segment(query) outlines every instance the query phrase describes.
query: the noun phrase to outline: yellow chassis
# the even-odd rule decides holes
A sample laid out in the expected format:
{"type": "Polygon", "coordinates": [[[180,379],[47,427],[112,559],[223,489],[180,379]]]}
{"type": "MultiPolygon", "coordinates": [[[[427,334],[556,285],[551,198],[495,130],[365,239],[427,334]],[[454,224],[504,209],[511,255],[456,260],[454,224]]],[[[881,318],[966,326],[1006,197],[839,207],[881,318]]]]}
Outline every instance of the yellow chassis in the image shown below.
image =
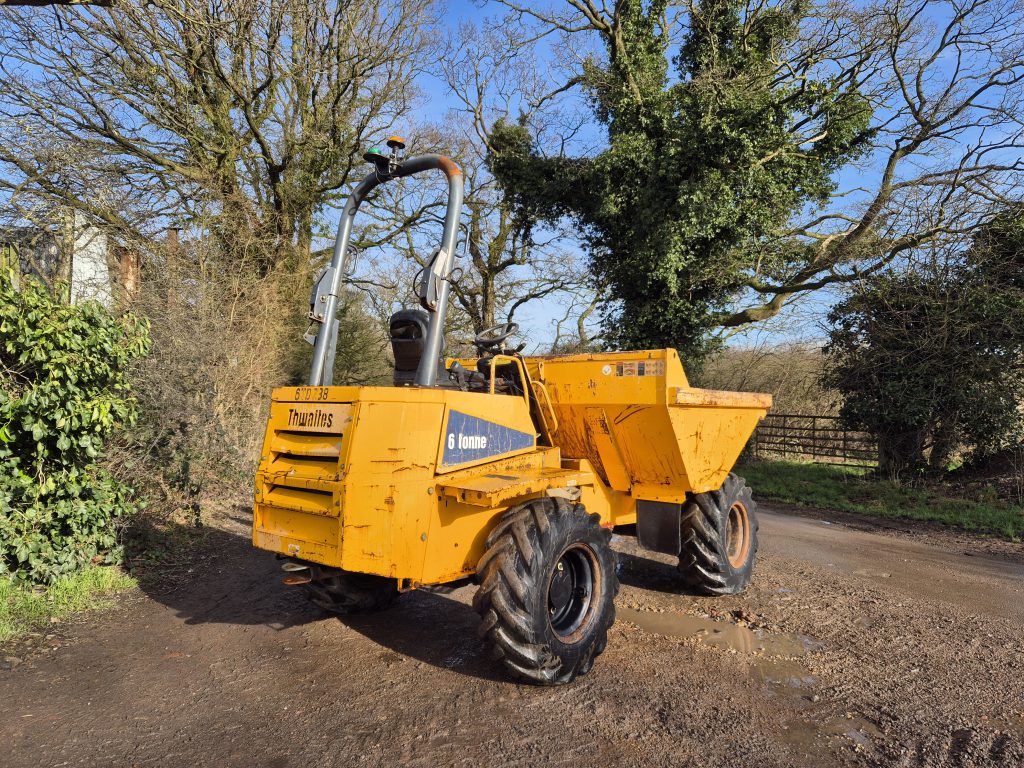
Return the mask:
{"type": "Polygon", "coordinates": [[[253,542],[258,547],[305,561],[398,579],[403,588],[453,581],[474,574],[488,534],[502,513],[530,498],[556,494],[579,500],[608,527],[637,523],[638,502],[682,503],[688,495],[720,488],[752,431],[771,405],[771,396],[691,389],[674,349],[495,361],[517,365],[530,393],[524,396],[495,394],[493,374],[489,393],[412,387],[295,387],[275,389],[256,481],[253,542]]]}

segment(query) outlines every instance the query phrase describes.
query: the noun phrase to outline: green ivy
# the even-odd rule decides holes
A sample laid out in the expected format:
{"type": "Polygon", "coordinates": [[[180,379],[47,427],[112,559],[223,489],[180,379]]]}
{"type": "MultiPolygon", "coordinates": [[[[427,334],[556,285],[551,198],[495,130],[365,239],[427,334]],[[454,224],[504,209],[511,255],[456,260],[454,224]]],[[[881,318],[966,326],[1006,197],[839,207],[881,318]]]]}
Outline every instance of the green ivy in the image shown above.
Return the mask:
{"type": "Polygon", "coordinates": [[[607,147],[597,155],[579,157],[549,156],[527,126],[497,121],[489,139],[489,165],[521,219],[529,225],[569,218],[577,223],[588,244],[591,270],[606,290],[603,314],[605,344],[614,349],[677,347],[693,371],[716,345],[715,329],[754,272],[784,280],[807,265],[807,247],[784,236],[793,213],[826,202],[834,190],[834,172],[865,151],[871,138],[871,105],[860,93],[829,76],[824,65],[804,69],[784,64],[814,9],[800,1],[750,5],[739,0],[699,0],[688,5],[688,28],[677,51],[666,27],[667,0],[628,0],[615,3],[614,28],[602,33],[606,56],[585,61],[583,82],[598,120],[607,129],[607,147]],[[817,133],[824,137],[812,144],[801,137],[817,133]]]}
{"type": "Polygon", "coordinates": [[[116,521],[133,507],[132,493],[98,465],[106,439],[135,421],[137,404],[131,395],[128,371],[133,361],[149,352],[148,324],[128,314],[118,319],[96,301],[73,305],[61,303],[37,281],[23,278],[16,289],[12,274],[0,275],[0,576],[47,584],[97,558],[114,562],[119,556],[116,521]]]}

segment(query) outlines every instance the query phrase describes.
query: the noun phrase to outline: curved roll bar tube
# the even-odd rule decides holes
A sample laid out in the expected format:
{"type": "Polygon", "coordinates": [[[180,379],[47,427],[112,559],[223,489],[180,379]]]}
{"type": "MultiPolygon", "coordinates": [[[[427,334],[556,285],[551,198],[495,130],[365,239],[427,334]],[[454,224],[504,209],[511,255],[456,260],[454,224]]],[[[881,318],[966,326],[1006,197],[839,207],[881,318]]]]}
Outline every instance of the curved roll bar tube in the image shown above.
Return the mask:
{"type": "Polygon", "coordinates": [[[449,189],[440,254],[446,260],[439,271],[442,277],[436,308],[427,307],[430,319],[422,357],[418,366],[414,381],[417,386],[435,386],[438,360],[443,344],[443,332],[450,291],[449,278],[453,269],[459,221],[463,202],[463,175],[455,162],[444,156],[431,154],[414,157],[401,162],[390,172],[374,171],[364,178],[348,198],[342,214],[330,264],[333,272],[322,322],[317,333],[308,382],[310,386],[331,386],[333,372],[327,364],[337,340],[335,319],[347,266],[348,249],[353,219],[361,204],[372,190],[386,181],[436,169],[443,171],[447,177],[449,189]]]}

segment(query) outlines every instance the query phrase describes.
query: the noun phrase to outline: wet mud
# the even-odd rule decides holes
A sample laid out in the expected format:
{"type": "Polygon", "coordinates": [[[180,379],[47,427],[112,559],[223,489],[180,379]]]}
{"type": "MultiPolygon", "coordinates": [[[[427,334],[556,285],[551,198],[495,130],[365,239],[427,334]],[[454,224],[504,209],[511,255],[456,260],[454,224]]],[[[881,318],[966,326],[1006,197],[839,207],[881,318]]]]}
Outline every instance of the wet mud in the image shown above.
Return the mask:
{"type": "Polygon", "coordinates": [[[510,683],[477,638],[471,586],[446,594],[412,593],[381,614],[341,619],[326,616],[306,602],[298,588],[283,586],[279,562],[249,546],[244,512],[216,522],[192,574],[124,596],[118,608],[57,627],[4,651],[0,679],[0,766],[303,766],[692,766],[993,766],[1024,767],[1024,557],[1018,545],[943,533],[915,535],[768,512],[761,517],[761,548],[754,583],[745,595],[712,599],[687,594],[677,582],[672,558],[643,554],[632,539],[616,537],[622,587],[607,650],[586,678],[552,690],[510,683]]]}
{"type": "Polygon", "coordinates": [[[802,655],[818,644],[810,637],[766,632],[762,629],[751,629],[745,625],[681,613],[650,613],[627,608],[618,609],[617,618],[631,622],[648,632],[672,637],[693,638],[714,647],[750,654],[773,656],[789,656],[802,655]]]}

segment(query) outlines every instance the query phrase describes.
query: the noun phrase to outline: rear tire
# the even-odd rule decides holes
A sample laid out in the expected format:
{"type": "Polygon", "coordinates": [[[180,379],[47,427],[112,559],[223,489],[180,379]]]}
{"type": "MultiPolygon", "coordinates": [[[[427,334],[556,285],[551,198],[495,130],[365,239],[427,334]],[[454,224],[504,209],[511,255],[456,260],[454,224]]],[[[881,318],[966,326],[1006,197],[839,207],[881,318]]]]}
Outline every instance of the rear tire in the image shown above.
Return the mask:
{"type": "Polygon", "coordinates": [[[373,575],[351,572],[331,567],[310,565],[310,569],[312,581],[305,586],[307,597],[317,606],[328,612],[341,615],[371,612],[385,609],[392,604],[398,595],[397,582],[393,579],[373,575]]]}
{"type": "Polygon", "coordinates": [[[691,496],[683,506],[681,518],[681,548],[678,567],[687,585],[699,593],[710,595],[728,595],[741,593],[750,582],[758,546],[756,506],[749,488],[743,478],[730,473],[719,490],[691,496]]]}
{"type": "Polygon", "coordinates": [[[561,498],[544,498],[527,502],[506,512],[487,539],[485,553],[477,568],[477,581],[481,584],[472,604],[483,620],[478,634],[490,643],[494,655],[515,678],[542,685],[564,684],[589,671],[607,643],[607,632],[615,617],[614,598],[618,590],[615,553],[610,549],[611,530],[601,528],[599,515],[587,513],[584,507],[561,498]]]}

